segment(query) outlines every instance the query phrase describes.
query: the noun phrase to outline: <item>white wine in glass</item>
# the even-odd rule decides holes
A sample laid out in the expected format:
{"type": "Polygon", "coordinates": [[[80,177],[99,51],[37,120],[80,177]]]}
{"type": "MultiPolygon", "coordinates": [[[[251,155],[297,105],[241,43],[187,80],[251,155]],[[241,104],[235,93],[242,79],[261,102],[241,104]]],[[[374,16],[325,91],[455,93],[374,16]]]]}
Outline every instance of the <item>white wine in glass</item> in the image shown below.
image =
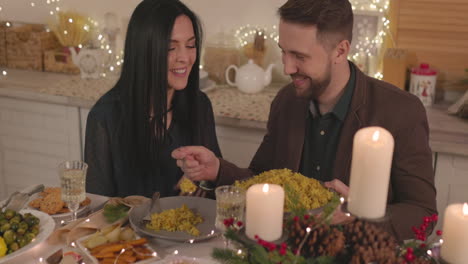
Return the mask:
{"type": "Polygon", "coordinates": [[[71,221],[75,221],[77,218],[77,212],[79,208],[81,202],[86,199],[86,192],[85,188],[86,174],[88,166],[87,164],[81,161],[65,161],[59,165],[59,173],[61,185],[61,197],[64,203],[65,202],[72,213],[72,217],[71,221]]]}

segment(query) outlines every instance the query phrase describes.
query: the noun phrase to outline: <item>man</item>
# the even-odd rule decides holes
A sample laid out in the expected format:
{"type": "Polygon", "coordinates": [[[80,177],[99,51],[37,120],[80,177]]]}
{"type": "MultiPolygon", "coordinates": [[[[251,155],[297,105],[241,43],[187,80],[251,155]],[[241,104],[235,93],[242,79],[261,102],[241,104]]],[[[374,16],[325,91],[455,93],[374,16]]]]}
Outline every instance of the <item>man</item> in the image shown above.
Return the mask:
{"type": "Polygon", "coordinates": [[[352,36],[353,16],[349,0],[289,0],[280,8],[279,41],[285,73],[291,76],[292,83],[281,89],[272,103],[266,134],[248,169],[241,169],[225,160],[216,158],[213,153],[202,147],[186,147],[175,150],[172,155],[188,177],[196,181],[205,180],[214,181],[217,185],[232,184],[234,180],[243,179],[271,169],[287,168],[325,182],[326,186],[333,188],[343,195],[347,196],[350,173],[353,137],[359,128],[371,126],[382,126],[390,132],[395,140],[387,208],[389,220],[387,227],[399,240],[413,238],[411,227],[419,224],[424,217],[436,213],[436,203],[431,151],[428,142],[428,125],[425,110],[418,98],[387,83],[366,76],[353,64],[347,60],[352,36]]]}

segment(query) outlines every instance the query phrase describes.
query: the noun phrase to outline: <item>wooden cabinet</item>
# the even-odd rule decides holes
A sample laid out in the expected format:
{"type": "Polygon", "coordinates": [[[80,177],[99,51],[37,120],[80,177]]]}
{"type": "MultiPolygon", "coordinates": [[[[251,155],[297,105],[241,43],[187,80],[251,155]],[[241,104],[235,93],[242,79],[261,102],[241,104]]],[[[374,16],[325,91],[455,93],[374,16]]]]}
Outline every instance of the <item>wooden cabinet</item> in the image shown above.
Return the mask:
{"type": "Polygon", "coordinates": [[[78,113],[78,108],[74,107],[1,97],[0,98],[0,199],[5,198],[7,194],[24,188],[32,184],[58,185],[57,166],[61,161],[74,159],[81,159],[80,135],[78,113]]]}
{"type": "Polygon", "coordinates": [[[456,203],[461,203],[468,202],[468,156],[463,156],[444,153],[436,153],[437,160],[435,170],[435,183],[437,191],[437,204],[439,215],[439,220],[436,229],[442,229],[444,210],[449,204],[456,203]]]}

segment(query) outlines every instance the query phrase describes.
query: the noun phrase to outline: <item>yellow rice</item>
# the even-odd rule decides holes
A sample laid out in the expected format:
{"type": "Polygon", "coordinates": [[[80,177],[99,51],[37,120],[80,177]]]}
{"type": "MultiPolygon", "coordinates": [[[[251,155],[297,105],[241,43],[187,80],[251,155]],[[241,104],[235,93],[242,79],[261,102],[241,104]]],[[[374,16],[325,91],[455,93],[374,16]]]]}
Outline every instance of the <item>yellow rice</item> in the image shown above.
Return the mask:
{"type": "MultiPolygon", "coordinates": [[[[265,183],[281,185],[284,189],[287,184],[292,192],[298,195],[300,204],[296,205],[300,208],[304,208],[309,210],[321,207],[328,203],[334,194],[328,190],[318,181],[314,179],[306,177],[299,173],[294,173],[288,169],[277,169],[264,172],[249,179],[244,181],[236,181],[235,185],[247,190],[251,185],[265,183]]],[[[285,204],[285,211],[290,211],[287,206],[291,199],[286,191],[285,204]]]]}
{"type": "Polygon", "coordinates": [[[196,227],[196,225],[203,222],[203,219],[200,215],[196,214],[191,210],[184,204],[180,208],[165,210],[160,213],[155,213],[151,215],[151,222],[146,225],[147,228],[157,231],[164,230],[173,232],[178,231],[184,231],[194,236],[200,236],[200,231],[196,227]]]}
{"type": "Polygon", "coordinates": [[[180,189],[182,193],[192,193],[196,191],[197,187],[193,182],[185,177],[183,177],[180,184],[180,189]]]}

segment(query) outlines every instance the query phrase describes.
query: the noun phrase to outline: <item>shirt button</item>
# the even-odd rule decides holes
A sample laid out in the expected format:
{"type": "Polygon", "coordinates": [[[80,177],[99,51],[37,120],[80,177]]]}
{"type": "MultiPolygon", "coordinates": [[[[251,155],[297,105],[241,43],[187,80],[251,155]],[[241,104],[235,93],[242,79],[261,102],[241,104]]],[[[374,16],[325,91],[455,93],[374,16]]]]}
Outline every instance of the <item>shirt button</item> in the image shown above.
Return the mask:
{"type": "Polygon", "coordinates": [[[323,131],[322,129],[320,132],[320,136],[321,134],[323,136],[325,133],[324,129],[323,131]]]}
{"type": "Polygon", "coordinates": [[[316,169],[318,171],[320,171],[320,166],[317,166],[316,169]]]}

